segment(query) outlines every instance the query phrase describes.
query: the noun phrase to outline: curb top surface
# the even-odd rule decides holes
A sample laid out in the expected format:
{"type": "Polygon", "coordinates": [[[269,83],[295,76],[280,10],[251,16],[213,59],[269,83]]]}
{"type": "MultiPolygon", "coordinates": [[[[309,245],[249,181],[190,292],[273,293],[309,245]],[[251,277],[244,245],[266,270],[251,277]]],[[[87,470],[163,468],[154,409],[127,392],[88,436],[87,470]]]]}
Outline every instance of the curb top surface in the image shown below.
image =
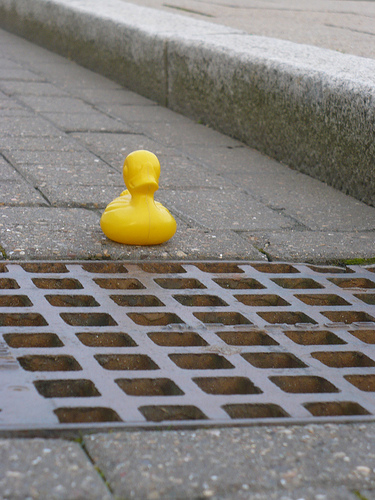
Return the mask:
{"type": "Polygon", "coordinates": [[[375,58],[373,45],[375,10],[375,5],[372,0],[365,2],[318,0],[311,1],[281,0],[269,2],[254,0],[224,2],[194,0],[187,2],[183,0],[174,0],[167,3],[157,0],[134,0],[130,3],[155,8],[170,13],[176,13],[193,18],[198,21],[202,20],[236,29],[243,30],[249,34],[286,40],[301,44],[307,44],[368,58],[375,58]]]}

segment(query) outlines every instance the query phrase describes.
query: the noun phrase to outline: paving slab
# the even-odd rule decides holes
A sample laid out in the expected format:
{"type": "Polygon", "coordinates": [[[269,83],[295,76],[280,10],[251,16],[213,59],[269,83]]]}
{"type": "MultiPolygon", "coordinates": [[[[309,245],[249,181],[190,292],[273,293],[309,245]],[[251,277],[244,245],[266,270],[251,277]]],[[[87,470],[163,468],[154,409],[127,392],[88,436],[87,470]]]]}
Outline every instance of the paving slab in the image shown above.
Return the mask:
{"type": "Polygon", "coordinates": [[[79,144],[68,136],[64,136],[64,134],[60,134],[60,136],[48,137],[31,137],[18,136],[10,137],[0,136],[0,146],[2,149],[4,156],[10,155],[10,151],[14,152],[15,150],[19,152],[40,151],[62,151],[71,152],[76,151],[85,152],[85,149],[79,144]]]}
{"type": "Polygon", "coordinates": [[[364,260],[373,253],[374,240],[372,232],[340,232],[329,230],[326,232],[318,231],[312,232],[304,231],[294,230],[282,232],[253,233],[248,235],[249,238],[256,247],[266,252],[272,259],[322,262],[323,255],[326,262],[333,263],[348,260],[364,260]]]}
{"type": "Polygon", "coordinates": [[[48,255],[60,258],[64,255],[70,255],[70,258],[76,258],[83,253],[87,258],[101,252],[101,242],[94,233],[96,227],[99,221],[99,215],[89,210],[75,208],[69,209],[65,208],[29,207],[0,207],[1,212],[0,219],[2,224],[1,231],[1,246],[11,259],[16,258],[44,258],[48,255]]]}
{"type": "Polygon", "coordinates": [[[60,440],[40,439],[22,439],[6,440],[0,439],[0,495],[2,499],[34,499],[47,498],[55,500],[78,499],[88,498],[92,499],[109,500],[112,496],[102,480],[98,472],[90,462],[78,443],[60,440]]]}
{"type": "Polygon", "coordinates": [[[7,162],[3,159],[5,158],[0,157],[0,167],[3,181],[13,181],[22,180],[22,178],[20,178],[20,174],[7,162]]]}
{"type": "Polygon", "coordinates": [[[92,111],[89,113],[80,113],[76,119],[71,113],[59,112],[61,113],[43,113],[43,116],[50,121],[60,129],[66,132],[82,132],[89,130],[91,131],[121,132],[127,129],[126,125],[114,119],[104,115],[99,112],[92,111]]]}
{"type": "Polygon", "coordinates": [[[216,499],[245,498],[254,499],[276,498],[325,500],[351,499],[360,498],[352,492],[369,490],[371,499],[375,492],[374,424],[354,426],[329,424],[320,426],[264,427],[184,431],[140,432],[117,432],[110,434],[84,435],[84,443],[91,458],[100,467],[116,495],[127,498],[167,499],[210,498],[216,499]]]}
{"type": "Polygon", "coordinates": [[[51,97],[49,96],[64,97],[62,96],[68,97],[68,94],[61,89],[47,82],[19,81],[14,80],[8,81],[4,79],[0,83],[0,89],[4,91],[8,95],[32,96],[36,96],[51,97]]]}
{"type": "Polygon", "coordinates": [[[25,95],[17,98],[26,104],[37,112],[66,113],[72,114],[79,113],[89,113],[93,111],[93,107],[86,104],[80,99],[75,99],[71,97],[45,96],[31,96],[25,95]]]}
{"type": "Polygon", "coordinates": [[[0,133],[4,136],[11,136],[15,137],[19,136],[28,137],[59,136],[60,132],[59,130],[46,120],[41,117],[23,117],[3,117],[0,128],[0,133]]]}
{"type": "Polygon", "coordinates": [[[31,185],[21,178],[15,181],[3,181],[0,187],[0,197],[2,205],[13,206],[47,206],[48,204],[43,196],[31,185]]]}
{"type": "MultiPolygon", "coordinates": [[[[64,186],[73,184],[78,190],[80,186],[85,186],[100,185],[104,187],[113,185],[124,188],[124,184],[118,171],[112,168],[108,165],[94,156],[86,155],[82,155],[81,159],[75,159],[76,154],[66,153],[55,154],[56,158],[47,163],[45,159],[41,158],[41,162],[37,162],[33,164],[19,162],[17,165],[20,173],[26,178],[30,177],[42,188],[48,186],[56,189],[60,189],[64,186]],[[102,180],[105,179],[105,184],[102,180]]],[[[40,157],[40,155],[36,155],[35,158],[40,157]]],[[[27,159],[32,160],[29,155],[27,159]]]]}
{"type": "Polygon", "coordinates": [[[174,213],[189,220],[194,221],[195,224],[208,229],[240,231],[246,231],[258,229],[273,229],[290,228],[296,225],[296,222],[264,206],[252,199],[245,193],[240,190],[232,190],[224,188],[215,189],[188,190],[181,189],[177,191],[171,190],[161,192],[161,197],[174,213]]]}

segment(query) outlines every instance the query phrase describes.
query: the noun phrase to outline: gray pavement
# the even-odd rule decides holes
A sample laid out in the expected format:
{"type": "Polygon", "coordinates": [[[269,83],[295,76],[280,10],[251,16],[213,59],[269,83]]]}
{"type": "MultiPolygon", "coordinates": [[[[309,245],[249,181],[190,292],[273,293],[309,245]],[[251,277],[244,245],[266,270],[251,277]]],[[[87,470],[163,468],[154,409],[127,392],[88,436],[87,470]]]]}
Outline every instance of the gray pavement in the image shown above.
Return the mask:
{"type": "MultiPolygon", "coordinates": [[[[2,260],[111,258],[116,259],[211,259],[288,260],[332,263],[355,259],[374,258],[375,209],[249,148],[240,142],[177,114],[123,88],[118,84],[17,37],[0,31],[0,107],[1,111],[0,164],[2,175],[0,213],[0,246],[2,260]],[[108,241],[101,232],[98,223],[104,206],[123,189],[121,166],[127,153],[138,148],[148,148],[157,154],[162,164],[162,174],[157,198],[171,210],[178,222],[178,232],[171,241],[159,247],[145,248],[124,247],[108,241]]],[[[200,499],[354,500],[375,498],[375,429],[373,424],[320,425],[173,431],[115,432],[87,435],[75,441],[60,439],[0,439],[0,499],[85,499],[89,498],[200,499]]]]}
{"type": "MultiPolygon", "coordinates": [[[[310,33],[297,18],[286,23],[278,19],[287,7],[292,14],[291,4],[269,3],[266,12],[270,24],[285,29],[287,40],[254,35],[251,29],[252,9],[238,9],[237,18],[249,25],[248,31],[206,21],[116,0],[56,0],[0,0],[0,26],[60,53],[169,108],[238,140],[289,166],[320,180],[370,205],[375,205],[374,141],[375,59],[294,42],[293,31],[310,33]]],[[[346,19],[350,34],[361,30],[356,23],[372,22],[373,4],[366,2],[341,2],[336,0],[325,7],[326,25],[331,15],[335,23],[341,11],[351,13],[350,19],[346,19]]],[[[313,1],[309,9],[302,2],[299,12],[322,9],[322,4],[313,1]]],[[[361,45],[366,56],[372,43],[364,39],[361,45]]],[[[82,110],[81,128],[89,117],[82,110]]],[[[216,6],[220,13],[228,5],[216,6]]],[[[43,109],[53,115],[56,109],[43,109]]],[[[305,27],[310,17],[305,13],[305,27]]],[[[227,15],[223,11],[217,22],[227,15]]],[[[64,125],[68,125],[70,119],[64,118],[64,125]]]]}
{"type": "Polygon", "coordinates": [[[1,187],[0,218],[2,258],[17,259],[155,258],[172,259],[204,258],[211,259],[291,260],[317,262],[341,262],[355,258],[370,259],[375,257],[375,208],[366,205],[306,175],[292,170],[233,139],[175,113],[69,61],[2,31],[0,92],[2,112],[0,145],[2,170],[5,174],[1,187]],[[174,238],[160,247],[126,247],[109,241],[100,230],[99,220],[104,207],[124,189],[121,171],[125,155],[136,149],[149,149],[158,155],[162,168],[160,188],[155,197],[170,209],[178,221],[178,231],[174,238]]]}

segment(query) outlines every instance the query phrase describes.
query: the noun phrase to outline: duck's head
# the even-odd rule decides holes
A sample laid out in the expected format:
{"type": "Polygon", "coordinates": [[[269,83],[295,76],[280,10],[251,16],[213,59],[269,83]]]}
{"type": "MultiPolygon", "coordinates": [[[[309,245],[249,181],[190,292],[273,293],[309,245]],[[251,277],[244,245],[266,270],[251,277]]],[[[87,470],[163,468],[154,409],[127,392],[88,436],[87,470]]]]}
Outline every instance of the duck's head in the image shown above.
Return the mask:
{"type": "Polygon", "coordinates": [[[158,181],[160,174],[160,164],[157,157],[151,152],[144,150],[139,150],[131,153],[126,157],[123,168],[123,175],[126,187],[127,187],[131,194],[140,193],[154,193],[158,188],[158,181]]]}

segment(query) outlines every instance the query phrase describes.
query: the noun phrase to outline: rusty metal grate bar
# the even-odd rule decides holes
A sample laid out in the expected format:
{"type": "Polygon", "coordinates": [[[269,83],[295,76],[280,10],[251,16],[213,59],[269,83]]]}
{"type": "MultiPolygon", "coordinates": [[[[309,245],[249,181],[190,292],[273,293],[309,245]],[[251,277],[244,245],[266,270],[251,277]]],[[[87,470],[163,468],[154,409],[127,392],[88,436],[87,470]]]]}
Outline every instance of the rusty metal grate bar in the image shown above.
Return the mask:
{"type": "Polygon", "coordinates": [[[0,396],[0,430],[104,428],[109,426],[232,425],[269,422],[345,421],[374,419],[375,412],[375,267],[352,266],[343,268],[280,263],[212,262],[60,262],[0,263],[0,370],[2,381],[0,396]]]}

